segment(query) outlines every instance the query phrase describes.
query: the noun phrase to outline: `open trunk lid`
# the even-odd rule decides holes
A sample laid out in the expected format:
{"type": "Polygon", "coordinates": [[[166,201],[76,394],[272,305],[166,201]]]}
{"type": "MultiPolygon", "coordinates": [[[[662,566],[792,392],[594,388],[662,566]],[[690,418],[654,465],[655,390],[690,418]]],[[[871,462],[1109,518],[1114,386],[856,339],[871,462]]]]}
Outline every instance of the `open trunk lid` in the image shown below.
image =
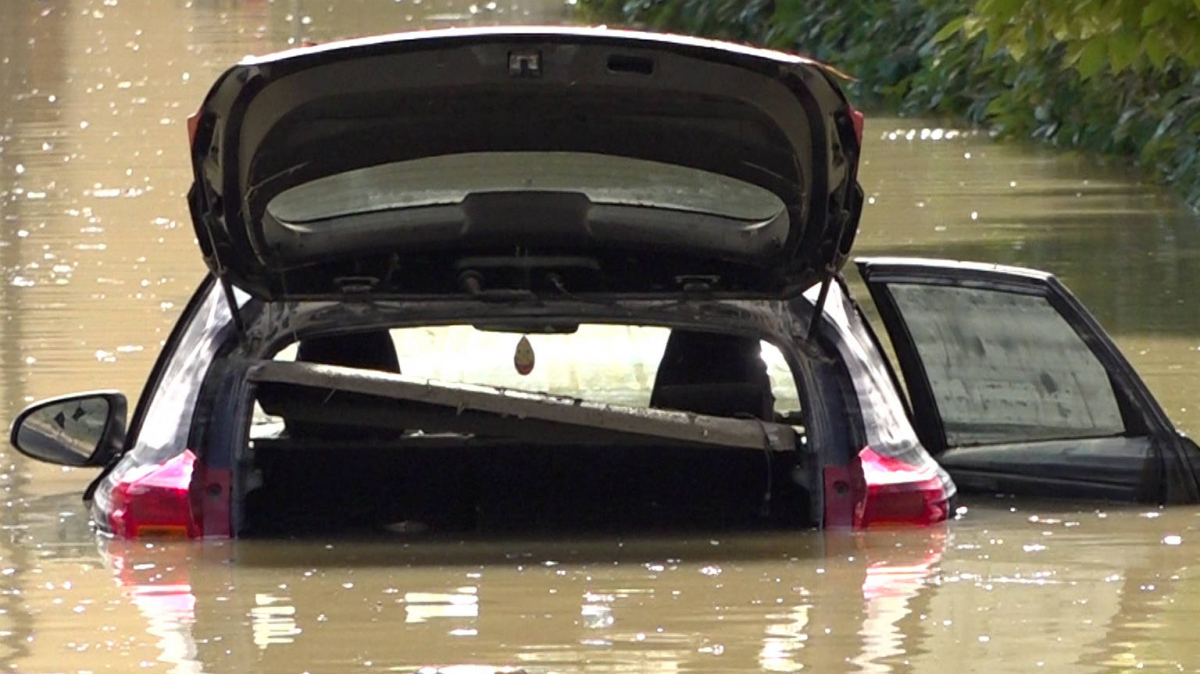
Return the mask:
{"type": "Polygon", "coordinates": [[[775,297],[792,296],[842,266],[857,228],[862,196],[855,177],[861,138],[861,117],[849,106],[827,67],[794,56],[689,38],[600,29],[511,28],[425,32],[343,42],[242,61],[219,78],[191,125],[195,183],[189,198],[204,259],[222,278],[265,300],[327,298],[358,291],[375,297],[404,298],[497,292],[590,294],[657,297],[699,292],[710,296],[775,297]]]}

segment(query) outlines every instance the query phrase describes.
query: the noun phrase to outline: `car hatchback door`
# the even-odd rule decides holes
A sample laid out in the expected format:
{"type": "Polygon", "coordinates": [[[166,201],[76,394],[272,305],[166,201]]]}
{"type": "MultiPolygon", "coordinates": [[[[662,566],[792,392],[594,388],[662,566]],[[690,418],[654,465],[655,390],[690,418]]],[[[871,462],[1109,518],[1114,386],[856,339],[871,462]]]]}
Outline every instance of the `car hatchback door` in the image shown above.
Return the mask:
{"type": "Polygon", "coordinates": [[[939,260],[872,258],[857,262],[890,337],[908,389],[914,425],[923,443],[963,491],[1110,499],[1159,503],[1196,502],[1200,496],[1192,463],[1200,453],[1193,442],[1179,434],[1127,360],[1085,307],[1051,274],[1032,270],[939,260]]]}
{"type": "Polygon", "coordinates": [[[191,124],[194,183],[189,200],[205,262],[224,280],[263,300],[341,299],[348,293],[378,299],[528,298],[532,293],[654,298],[693,296],[787,299],[844,265],[857,229],[862,199],[856,176],[863,121],[842,93],[836,71],[801,57],[684,37],[604,29],[533,27],[427,31],[346,41],[245,60],[220,75],[191,124]]]}

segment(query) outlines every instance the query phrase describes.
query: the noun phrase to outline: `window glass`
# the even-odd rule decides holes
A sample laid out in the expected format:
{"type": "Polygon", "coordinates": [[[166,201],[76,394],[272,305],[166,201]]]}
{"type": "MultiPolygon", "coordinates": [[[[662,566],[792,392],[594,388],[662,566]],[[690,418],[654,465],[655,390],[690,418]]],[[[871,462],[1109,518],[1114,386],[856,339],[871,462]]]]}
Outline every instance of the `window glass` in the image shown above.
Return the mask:
{"type": "Polygon", "coordinates": [[[321,178],[284,191],[269,202],[268,210],[273,217],[286,223],[331,221],[344,216],[409,208],[459,204],[470,194],[523,191],[584,193],[592,204],[657,208],[708,214],[743,220],[769,220],[787,212],[781,199],[767,189],[718,174],[646,160],[585,153],[555,152],[480,152],[431,157],[369,167],[321,178]]]}
{"type": "Polygon", "coordinates": [[[523,336],[519,334],[481,331],[469,326],[448,326],[392,330],[402,371],[406,375],[452,383],[468,383],[573,396],[595,401],[635,406],[648,406],[657,371],[670,331],[664,328],[631,326],[581,325],[574,334],[536,334],[524,336],[532,346],[533,368],[526,376],[518,373],[514,361],[518,345],[523,336]]]}
{"type": "Polygon", "coordinates": [[[949,446],[1120,435],[1125,428],[1113,388],[1105,368],[1077,333],[1044,297],[980,289],[923,285],[891,284],[889,288],[918,352],[943,421],[949,446]]]}

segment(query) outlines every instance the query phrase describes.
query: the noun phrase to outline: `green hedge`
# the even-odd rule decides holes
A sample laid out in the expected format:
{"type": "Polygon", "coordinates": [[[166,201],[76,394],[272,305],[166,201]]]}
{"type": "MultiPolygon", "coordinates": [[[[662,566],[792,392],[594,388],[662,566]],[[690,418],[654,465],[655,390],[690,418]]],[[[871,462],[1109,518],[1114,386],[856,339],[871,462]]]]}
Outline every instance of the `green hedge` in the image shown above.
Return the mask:
{"type": "Polygon", "coordinates": [[[589,21],[645,27],[760,44],[804,54],[834,65],[856,78],[846,86],[861,106],[912,115],[953,116],[1011,135],[1103,154],[1132,157],[1155,179],[1180,186],[1191,208],[1200,210],[1200,0],[671,0],[577,0],[589,21]]]}

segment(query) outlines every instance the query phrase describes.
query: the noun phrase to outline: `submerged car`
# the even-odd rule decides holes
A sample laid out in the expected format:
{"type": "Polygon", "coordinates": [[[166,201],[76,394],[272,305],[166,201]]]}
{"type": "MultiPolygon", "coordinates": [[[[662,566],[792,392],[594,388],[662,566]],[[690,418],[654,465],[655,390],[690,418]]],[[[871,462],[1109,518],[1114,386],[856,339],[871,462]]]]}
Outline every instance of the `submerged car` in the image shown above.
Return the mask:
{"type": "Polygon", "coordinates": [[[793,56],[697,39],[612,30],[535,28],[435,31],[337,43],[244,60],[219,78],[190,124],[194,184],[188,199],[202,253],[210,270],[169,337],[127,426],[125,396],[108,390],[35,403],[15,419],[11,442],[31,458],[103,469],[84,495],[99,528],[118,536],[224,537],[318,531],[460,532],[585,527],[862,527],[943,522],[961,491],[1174,503],[1198,501],[1197,445],[1177,432],[1138,376],[1087,310],[1051,275],[1035,271],[938,260],[870,259],[857,261],[899,365],[901,380],[842,276],[861,215],[862,192],[856,180],[863,124],[826,66],[793,56]]]}

